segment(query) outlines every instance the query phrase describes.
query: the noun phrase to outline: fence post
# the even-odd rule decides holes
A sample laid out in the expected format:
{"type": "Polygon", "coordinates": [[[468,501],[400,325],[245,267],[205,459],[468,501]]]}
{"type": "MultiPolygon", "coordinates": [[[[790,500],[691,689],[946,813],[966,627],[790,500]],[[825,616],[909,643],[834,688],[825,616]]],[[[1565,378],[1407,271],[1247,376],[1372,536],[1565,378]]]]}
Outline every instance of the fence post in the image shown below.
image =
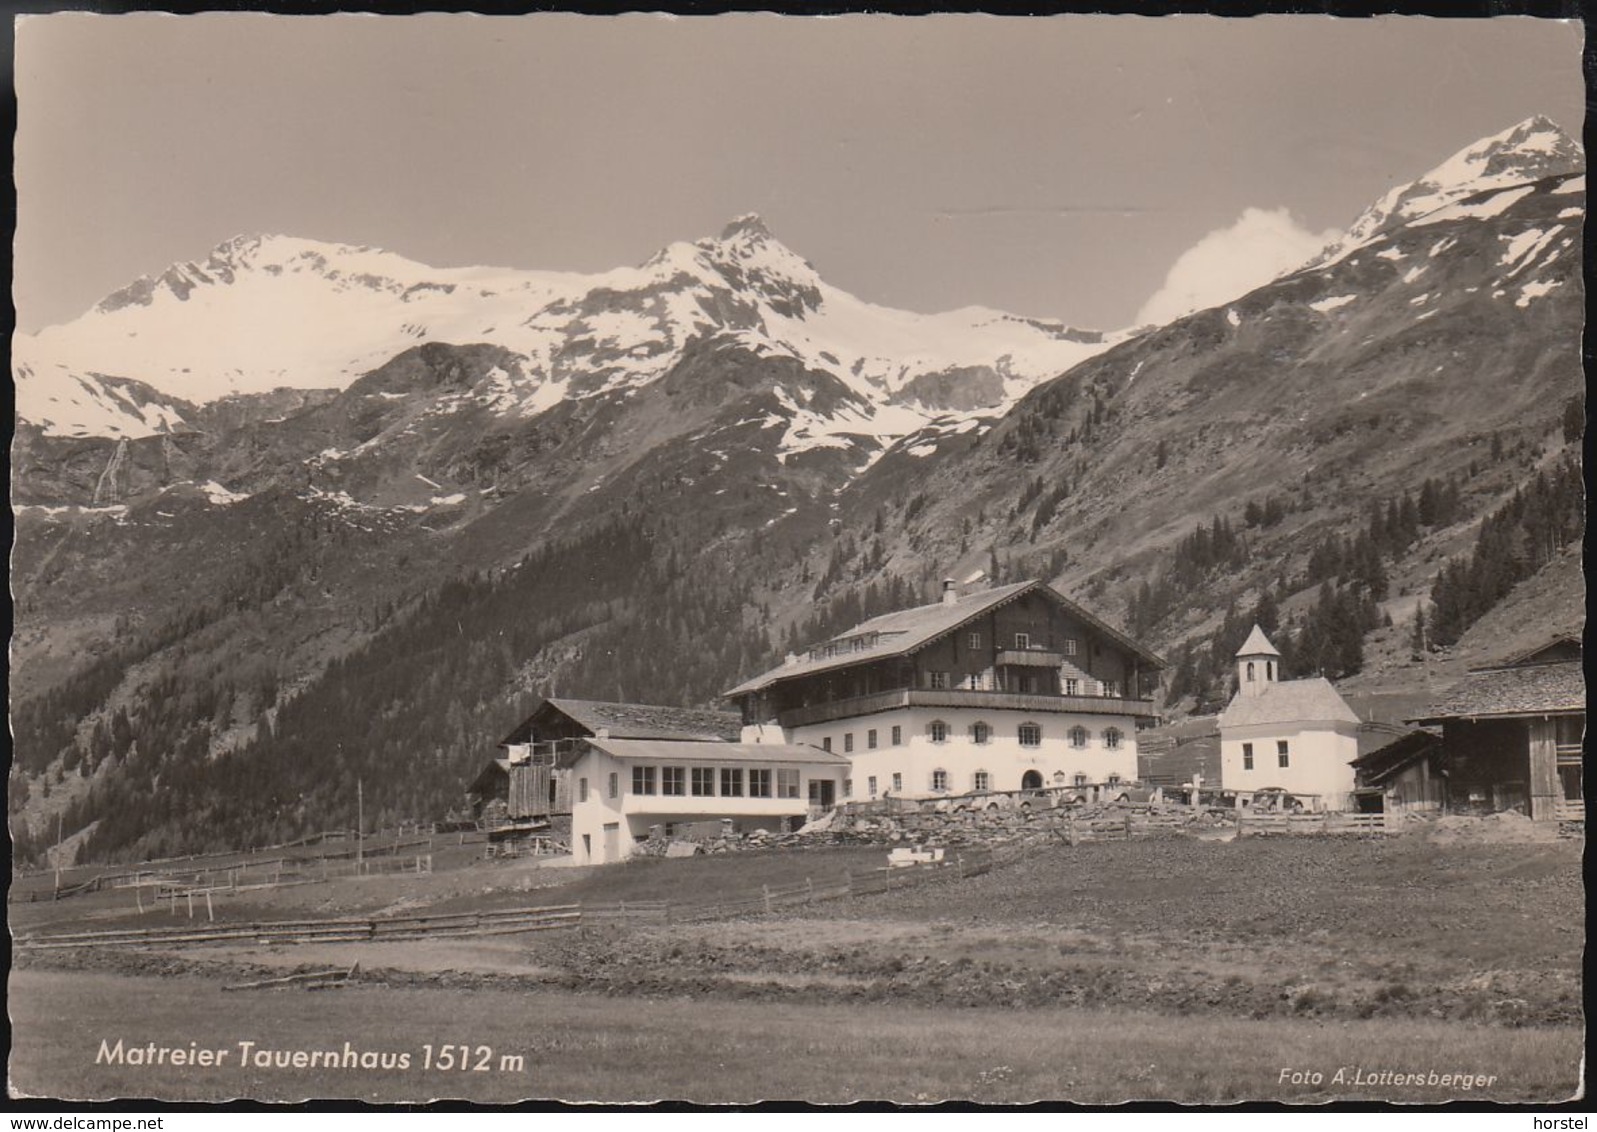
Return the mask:
{"type": "Polygon", "coordinates": [[[1129,813],[1124,817],[1124,838],[1129,841],[1132,836],[1132,819],[1129,813]]]}
{"type": "Polygon", "coordinates": [[[772,909],[771,902],[771,897],[769,885],[762,885],[764,908],[765,913],[769,915],[772,909]]]}
{"type": "Polygon", "coordinates": [[[805,903],[814,903],[814,886],[811,878],[806,877],[807,898],[805,903]]]}
{"type": "Polygon", "coordinates": [[[212,897],[210,889],[206,889],[206,905],[208,917],[208,921],[214,922],[214,912],[212,904],[212,897]]]}
{"type": "Polygon", "coordinates": [[[849,896],[853,896],[853,880],[851,871],[845,870],[844,874],[845,890],[845,895],[849,896]]]}
{"type": "Polygon", "coordinates": [[[955,858],[956,870],[957,877],[964,878],[963,859],[961,854],[956,854],[955,858]]]}

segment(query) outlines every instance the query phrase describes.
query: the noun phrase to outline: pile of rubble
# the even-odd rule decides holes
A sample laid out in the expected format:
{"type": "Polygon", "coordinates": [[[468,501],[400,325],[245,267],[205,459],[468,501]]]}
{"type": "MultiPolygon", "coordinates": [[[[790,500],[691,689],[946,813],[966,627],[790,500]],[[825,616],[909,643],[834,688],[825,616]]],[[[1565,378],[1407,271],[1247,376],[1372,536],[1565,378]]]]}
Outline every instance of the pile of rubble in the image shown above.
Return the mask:
{"type": "Polygon", "coordinates": [[[1144,836],[1154,832],[1200,832],[1235,822],[1235,810],[1152,803],[1097,802],[1071,805],[948,810],[931,805],[841,809],[832,811],[795,832],[736,831],[731,821],[708,823],[669,835],[658,825],[635,851],[637,855],[662,857],[722,853],[775,848],[868,845],[936,846],[946,848],[989,848],[1046,832],[1059,836],[1082,835],[1144,836]]]}

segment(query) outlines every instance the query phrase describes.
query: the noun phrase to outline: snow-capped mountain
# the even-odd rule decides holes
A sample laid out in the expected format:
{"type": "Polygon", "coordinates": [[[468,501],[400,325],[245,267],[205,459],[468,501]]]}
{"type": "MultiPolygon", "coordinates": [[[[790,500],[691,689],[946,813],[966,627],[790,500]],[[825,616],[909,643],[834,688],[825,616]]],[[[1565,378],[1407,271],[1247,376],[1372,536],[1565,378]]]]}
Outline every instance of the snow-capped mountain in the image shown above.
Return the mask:
{"type": "Polygon", "coordinates": [[[1394,188],[1361,214],[1344,236],[1330,245],[1306,266],[1312,267],[1337,261],[1380,234],[1434,212],[1471,195],[1585,169],[1585,156],[1580,145],[1549,119],[1538,115],[1464,148],[1414,182],[1394,188]]]}
{"type": "Polygon", "coordinates": [[[649,384],[670,370],[693,340],[718,339],[764,357],[790,358],[840,380],[862,400],[863,410],[838,427],[886,440],[922,426],[942,414],[997,413],[1041,379],[1054,376],[1110,344],[1106,336],[978,307],[926,316],[868,303],[826,283],[809,264],[773,238],[758,217],[745,215],[712,239],[671,244],[641,265],[592,275],[485,268],[435,269],[388,252],[279,236],[240,237],[217,247],[203,260],[179,264],[121,290],[78,319],[14,341],[20,415],[50,435],[134,437],[184,428],[180,415],[116,411],[118,397],[104,386],[105,376],[134,379],[172,398],[202,405],[226,396],[288,388],[342,389],[407,349],[428,342],[499,345],[515,360],[478,393],[500,413],[531,417],[563,401],[649,384]]]}

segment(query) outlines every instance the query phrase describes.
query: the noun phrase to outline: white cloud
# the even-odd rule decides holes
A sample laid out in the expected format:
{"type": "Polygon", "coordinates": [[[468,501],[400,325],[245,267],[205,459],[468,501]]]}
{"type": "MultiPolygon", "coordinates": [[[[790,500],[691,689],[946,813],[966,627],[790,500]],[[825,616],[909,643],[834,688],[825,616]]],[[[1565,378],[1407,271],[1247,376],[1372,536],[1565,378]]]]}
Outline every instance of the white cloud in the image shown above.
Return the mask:
{"type": "Polygon", "coordinates": [[[1163,324],[1183,315],[1230,301],[1300,266],[1340,235],[1334,228],[1317,234],[1300,225],[1285,207],[1271,210],[1247,207],[1233,225],[1210,232],[1180,256],[1170,268],[1163,287],[1147,300],[1137,315],[1138,325],[1163,324]]]}

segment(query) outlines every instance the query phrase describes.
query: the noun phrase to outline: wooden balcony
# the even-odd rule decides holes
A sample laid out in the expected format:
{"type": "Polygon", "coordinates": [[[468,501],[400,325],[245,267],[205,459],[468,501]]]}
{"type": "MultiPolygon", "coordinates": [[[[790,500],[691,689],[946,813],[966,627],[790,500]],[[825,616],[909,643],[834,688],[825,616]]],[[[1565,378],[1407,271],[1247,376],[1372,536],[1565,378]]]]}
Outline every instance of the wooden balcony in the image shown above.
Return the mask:
{"type": "Polygon", "coordinates": [[[1108,715],[1155,718],[1153,701],[1115,697],[1055,695],[959,690],[898,689],[793,709],[779,713],[778,722],[784,728],[800,727],[909,707],[919,707],[1022,711],[1031,713],[1108,715]]]}
{"type": "Polygon", "coordinates": [[[995,659],[995,664],[999,666],[1019,666],[1058,669],[1066,659],[1062,652],[1033,648],[1027,649],[1007,649],[999,651],[995,659]]]}

